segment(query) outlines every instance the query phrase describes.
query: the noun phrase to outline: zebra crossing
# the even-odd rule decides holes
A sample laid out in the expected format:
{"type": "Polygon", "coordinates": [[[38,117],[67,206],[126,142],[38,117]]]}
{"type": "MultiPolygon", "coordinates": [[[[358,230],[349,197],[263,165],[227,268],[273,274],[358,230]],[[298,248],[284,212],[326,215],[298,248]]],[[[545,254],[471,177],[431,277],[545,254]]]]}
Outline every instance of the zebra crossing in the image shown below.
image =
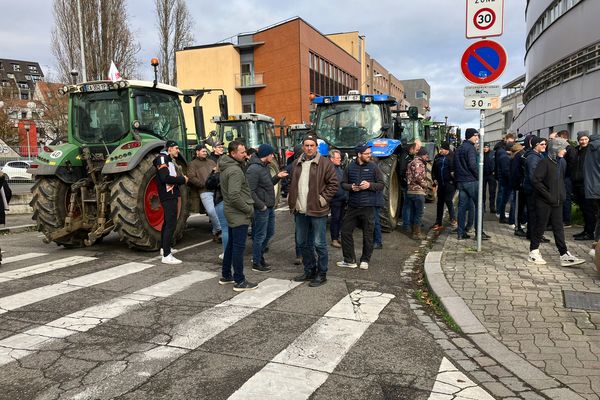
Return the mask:
{"type": "MultiPolygon", "coordinates": [[[[175,320],[163,330],[142,339],[138,338],[125,355],[95,364],[85,373],[105,374],[102,379],[86,381],[80,378],[51,384],[46,381],[44,372],[40,370],[39,385],[33,380],[31,391],[22,398],[91,399],[112,399],[141,387],[173,366],[198,352],[206,352],[205,345],[242,323],[248,322],[274,303],[288,301],[302,283],[271,277],[260,281],[258,290],[236,294],[217,285],[218,273],[195,269],[182,271],[129,293],[119,293],[110,299],[46,322],[42,321],[12,334],[0,335],[0,387],[17,383],[2,381],[6,370],[13,374],[27,362],[43,370],[45,357],[51,355],[60,359],[60,350],[67,348],[75,351],[87,341],[95,341],[107,333],[99,329],[121,321],[124,325],[132,315],[164,303],[183,308],[187,313],[175,320]],[[198,306],[182,305],[177,296],[186,291],[198,293],[198,306]],[[201,295],[210,284],[219,296],[201,295]]],[[[356,344],[377,321],[396,296],[358,288],[330,303],[331,307],[298,335],[273,356],[260,361],[246,380],[229,390],[228,399],[307,399],[330,379],[335,370],[356,344]]],[[[129,262],[0,298],[0,316],[11,319],[11,313],[27,306],[43,307],[46,301],[66,294],[91,288],[102,283],[125,279],[163,266],[149,259],[143,262],[129,262]]],[[[3,284],[69,268],[70,275],[84,269],[98,257],[72,256],[29,266],[22,265],[47,254],[29,253],[5,258],[16,268],[0,273],[0,297],[3,284]]],[[[14,398],[19,389],[0,391],[0,399],[14,398]]],[[[131,341],[123,338],[112,337],[112,341],[131,341]]],[[[170,315],[160,317],[168,320],[170,315]]]]}

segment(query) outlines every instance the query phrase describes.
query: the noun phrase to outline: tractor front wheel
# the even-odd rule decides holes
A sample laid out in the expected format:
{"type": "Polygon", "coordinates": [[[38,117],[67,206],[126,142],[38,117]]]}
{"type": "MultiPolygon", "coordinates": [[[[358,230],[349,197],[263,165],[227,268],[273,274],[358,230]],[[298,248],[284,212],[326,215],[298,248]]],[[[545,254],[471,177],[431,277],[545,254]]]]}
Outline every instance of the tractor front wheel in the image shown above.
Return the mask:
{"type": "MultiPolygon", "coordinates": [[[[155,178],[156,170],[153,164],[155,154],[147,154],[136,168],[118,177],[111,188],[111,198],[110,203],[111,215],[116,231],[119,235],[121,240],[126,242],[129,247],[147,251],[157,250],[160,246],[161,232],[164,221],[163,207],[160,202],[157,183],[155,178]]],[[[178,203],[178,218],[175,233],[175,241],[182,238],[189,212],[188,191],[186,185],[180,185],[181,196],[178,203]]]]}
{"type": "Polygon", "coordinates": [[[396,228],[399,211],[400,188],[397,170],[397,156],[391,156],[377,160],[377,163],[383,176],[384,185],[383,196],[384,200],[383,205],[380,209],[380,218],[381,228],[383,232],[391,232],[396,228]]]}

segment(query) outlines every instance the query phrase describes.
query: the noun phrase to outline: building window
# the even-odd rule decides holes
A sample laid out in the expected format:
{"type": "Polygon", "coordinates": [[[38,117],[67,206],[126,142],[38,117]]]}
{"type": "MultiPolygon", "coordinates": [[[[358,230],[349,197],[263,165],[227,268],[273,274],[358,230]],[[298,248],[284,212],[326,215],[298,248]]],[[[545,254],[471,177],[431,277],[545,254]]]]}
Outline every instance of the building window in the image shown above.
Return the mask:
{"type": "Polygon", "coordinates": [[[37,67],[33,65],[28,65],[28,67],[29,71],[34,72],[36,72],[37,74],[38,70],[37,67]]]}
{"type": "Polygon", "coordinates": [[[415,98],[418,99],[422,99],[427,100],[427,94],[426,92],[421,90],[417,90],[415,93],[415,98]]]}
{"type": "Polygon", "coordinates": [[[7,77],[10,79],[14,79],[15,77],[15,75],[11,73],[7,73],[7,77]]]}
{"type": "Polygon", "coordinates": [[[12,64],[13,70],[14,71],[21,71],[21,68],[19,64],[12,64]]]}
{"type": "Polygon", "coordinates": [[[245,113],[250,113],[254,112],[254,104],[252,103],[247,103],[242,105],[242,112],[245,113]]]}
{"type": "Polygon", "coordinates": [[[32,81],[30,80],[32,80],[32,76],[30,75],[25,75],[26,80],[32,81]]]}

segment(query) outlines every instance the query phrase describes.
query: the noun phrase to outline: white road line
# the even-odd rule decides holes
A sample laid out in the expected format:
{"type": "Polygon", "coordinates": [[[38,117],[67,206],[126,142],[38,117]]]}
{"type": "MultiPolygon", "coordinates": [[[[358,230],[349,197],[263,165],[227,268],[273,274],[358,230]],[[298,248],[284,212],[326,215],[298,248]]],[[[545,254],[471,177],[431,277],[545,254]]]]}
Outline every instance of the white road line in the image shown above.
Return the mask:
{"type": "Polygon", "coordinates": [[[73,256],[44,263],[0,273],[0,282],[18,279],[56,270],[98,259],[95,257],[73,256]]]}
{"type": "Polygon", "coordinates": [[[493,400],[493,397],[467,377],[467,376],[456,368],[445,356],[442,360],[437,377],[428,400],[445,400],[449,399],[456,400],[469,400],[473,399],[488,400],[493,400]]]}
{"type": "Polygon", "coordinates": [[[306,399],[321,386],[350,349],[360,338],[372,323],[376,321],[380,313],[395,296],[376,292],[362,291],[355,291],[341,300],[314,324],[303,333],[292,343],[234,393],[229,399],[306,399]]]}
{"type": "Polygon", "coordinates": [[[10,263],[29,259],[44,256],[48,254],[46,253],[24,253],[26,254],[16,255],[18,256],[7,257],[2,260],[2,264],[4,265],[10,263]]]}
{"type": "Polygon", "coordinates": [[[118,375],[111,376],[93,385],[87,385],[83,391],[78,389],[65,393],[65,398],[82,399],[86,398],[103,399],[111,399],[117,397],[126,391],[144,382],[180,357],[199,347],[204,343],[246,317],[266,306],[300,284],[293,281],[270,278],[261,282],[257,290],[239,294],[233,298],[204,311],[176,326],[165,334],[173,339],[165,342],[165,335],[159,335],[150,341],[160,345],[142,353],[136,353],[126,360],[127,369],[120,371],[118,375]]]}
{"type": "Polygon", "coordinates": [[[108,269],[66,280],[59,283],[48,285],[0,298],[0,314],[41,301],[57,296],[75,291],[129,275],[154,266],[150,264],[138,263],[132,262],[108,269]]]}
{"type": "Polygon", "coordinates": [[[4,365],[33,353],[42,347],[51,343],[55,340],[66,337],[79,332],[85,332],[125,313],[142,306],[146,303],[158,297],[167,297],[186,289],[195,283],[214,278],[215,274],[199,271],[193,271],[140,290],[76,312],[25,332],[0,340],[0,366],[4,365]]]}

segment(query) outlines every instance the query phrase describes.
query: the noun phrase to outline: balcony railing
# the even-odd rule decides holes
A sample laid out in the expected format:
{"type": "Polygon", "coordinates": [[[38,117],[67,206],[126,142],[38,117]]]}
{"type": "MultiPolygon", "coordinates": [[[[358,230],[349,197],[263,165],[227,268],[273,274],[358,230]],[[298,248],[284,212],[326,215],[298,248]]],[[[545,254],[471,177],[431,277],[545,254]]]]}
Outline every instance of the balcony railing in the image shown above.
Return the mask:
{"type": "Polygon", "coordinates": [[[262,87],[266,86],[263,81],[263,73],[253,73],[255,74],[247,73],[241,74],[235,74],[236,84],[236,88],[253,88],[262,87]]]}

